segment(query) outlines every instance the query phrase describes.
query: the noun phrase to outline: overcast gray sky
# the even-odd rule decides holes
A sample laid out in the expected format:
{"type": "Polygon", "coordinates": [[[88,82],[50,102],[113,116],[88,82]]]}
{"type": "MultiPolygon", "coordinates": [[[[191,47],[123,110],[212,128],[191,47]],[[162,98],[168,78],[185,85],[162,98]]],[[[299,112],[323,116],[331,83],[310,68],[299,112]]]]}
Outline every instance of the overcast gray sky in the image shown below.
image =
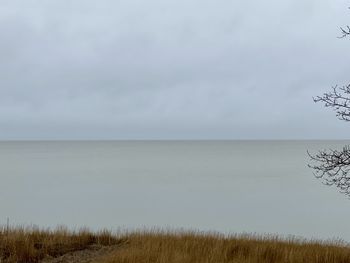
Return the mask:
{"type": "Polygon", "coordinates": [[[0,139],[292,139],[349,138],[350,124],[338,121],[332,111],[312,102],[312,97],[329,90],[332,85],[349,83],[350,42],[346,39],[338,39],[340,26],[350,25],[350,1],[336,0],[264,0],[223,0],[147,0],[53,0],[49,1],[29,0],[0,0],[0,139]]]}

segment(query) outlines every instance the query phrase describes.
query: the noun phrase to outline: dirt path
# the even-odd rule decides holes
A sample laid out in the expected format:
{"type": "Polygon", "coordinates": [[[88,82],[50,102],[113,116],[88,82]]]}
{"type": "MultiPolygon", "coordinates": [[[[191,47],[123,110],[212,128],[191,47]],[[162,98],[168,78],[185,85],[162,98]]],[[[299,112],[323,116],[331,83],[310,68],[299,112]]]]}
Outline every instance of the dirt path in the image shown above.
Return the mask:
{"type": "Polygon", "coordinates": [[[40,262],[42,263],[92,263],[99,259],[108,255],[121,247],[121,245],[109,246],[103,246],[93,245],[87,249],[81,250],[68,253],[56,258],[45,258],[45,259],[40,262]]]}

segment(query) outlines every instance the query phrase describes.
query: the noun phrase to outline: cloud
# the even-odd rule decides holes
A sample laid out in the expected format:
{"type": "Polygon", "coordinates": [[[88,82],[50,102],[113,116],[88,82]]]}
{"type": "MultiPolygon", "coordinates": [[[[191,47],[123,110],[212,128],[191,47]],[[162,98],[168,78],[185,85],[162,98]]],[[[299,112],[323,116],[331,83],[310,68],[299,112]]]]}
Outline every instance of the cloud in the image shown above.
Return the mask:
{"type": "Polygon", "coordinates": [[[346,2],[342,1],[266,1],[158,1],[81,1],[12,1],[0,2],[0,33],[2,37],[0,44],[0,127],[4,127],[0,133],[0,139],[52,138],[56,139],[79,138],[111,139],[136,138],[215,138],[219,139],[252,138],[340,138],[346,136],[347,132],[331,113],[312,103],[311,97],[326,91],[332,85],[348,82],[347,62],[349,54],[347,41],[336,39],[338,27],[344,25],[348,18],[346,2]],[[334,127],[341,129],[335,134],[334,127]],[[327,121],[329,128],[324,128],[327,121]]]}

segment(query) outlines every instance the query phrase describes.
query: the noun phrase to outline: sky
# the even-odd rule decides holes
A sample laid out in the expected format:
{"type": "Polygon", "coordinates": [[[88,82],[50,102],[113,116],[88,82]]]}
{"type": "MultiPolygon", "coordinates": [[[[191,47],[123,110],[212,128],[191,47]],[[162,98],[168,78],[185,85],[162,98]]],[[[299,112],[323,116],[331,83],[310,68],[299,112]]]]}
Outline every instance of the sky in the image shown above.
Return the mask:
{"type": "Polygon", "coordinates": [[[0,8],[0,140],[133,139],[349,139],[350,123],[339,121],[331,110],[313,102],[312,97],[329,91],[332,86],[349,84],[350,39],[339,39],[340,33],[339,27],[350,24],[350,2],[341,0],[269,0],[265,1],[225,0],[171,0],[167,1],[157,0],[54,0],[50,1],[28,0],[1,0],[0,8]]]}

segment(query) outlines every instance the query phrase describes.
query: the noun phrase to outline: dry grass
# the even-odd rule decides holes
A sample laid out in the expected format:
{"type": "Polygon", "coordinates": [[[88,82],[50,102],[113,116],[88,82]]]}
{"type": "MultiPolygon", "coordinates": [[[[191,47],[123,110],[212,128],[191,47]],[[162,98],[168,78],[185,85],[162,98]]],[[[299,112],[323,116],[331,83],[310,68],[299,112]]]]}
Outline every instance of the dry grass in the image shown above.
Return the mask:
{"type": "Polygon", "coordinates": [[[331,262],[350,263],[350,248],[343,243],[337,242],[328,243],[316,242],[308,242],[296,239],[282,240],[272,237],[236,236],[227,237],[219,234],[185,233],[147,232],[140,232],[124,236],[128,241],[128,245],[124,246],[116,251],[113,255],[103,259],[100,263],[193,263],[197,262],[206,263],[224,263],[228,262],[243,263],[286,263],[290,262],[301,263],[326,263],[331,262]]]}
{"type": "Polygon", "coordinates": [[[121,240],[117,238],[107,231],[101,231],[94,234],[86,229],[82,229],[77,231],[70,231],[63,227],[60,227],[55,230],[42,230],[36,227],[17,227],[12,229],[2,228],[0,230],[0,262],[9,263],[34,263],[38,262],[45,257],[56,257],[72,251],[82,250],[87,248],[92,245],[113,245],[121,242],[121,240]]]}
{"type": "MultiPolygon", "coordinates": [[[[0,262],[12,263],[16,262],[23,263],[37,263],[47,256],[56,257],[74,251],[85,250],[93,245],[108,246],[120,244],[123,245],[111,248],[112,253],[104,254],[96,260],[90,262],[103,263],[221,263],[231,262],[242,263],[287,263],[292,262],[299,263],[326,263],[331,262],[350,263],[350,247],[343,242],[317,242],[294,239],[282,240],[275,237],[239,236],[227,236],[216,234],[193,232],[169,231],[138,231],[126,233],[113,234],[107,231],[91,232],[85,229],[77,231],[69,231],[62,227],[55,230],[42,230],[34,227],[28,228],[18,227],[7,230],[0,228],[0,262]]],[[[62,262],[84,262],[77,257],[74,261],[59,261],[62,262]]]]}

